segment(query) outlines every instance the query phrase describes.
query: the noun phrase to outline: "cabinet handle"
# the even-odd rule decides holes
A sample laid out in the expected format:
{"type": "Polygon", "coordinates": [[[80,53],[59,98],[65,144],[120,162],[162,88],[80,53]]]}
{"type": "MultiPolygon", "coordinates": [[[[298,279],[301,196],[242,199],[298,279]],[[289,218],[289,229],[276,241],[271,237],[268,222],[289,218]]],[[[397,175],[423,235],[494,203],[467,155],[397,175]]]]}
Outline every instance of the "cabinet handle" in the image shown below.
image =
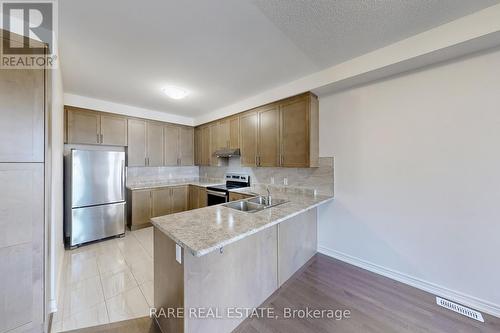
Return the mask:
{"type": "Polygon", "coordinates": [[[258,159],[258,166],[261,166],[261,158],[259,154],[258,159]]]}
{"type": "Polygon", "coordinates": [[[100,138],[102,144],[103,142],[103,134],[100,134],[100,138]]]}
{"type": "Polygon", "coordinates": [[[258,166],[258,158],[256,154],[255,159],[255,165],[258,166]]]}
{"type": "Polygon", "coordinates": [[[97,134],[97,143],[100,143],[100,136],[101,135],[97,134]]]}

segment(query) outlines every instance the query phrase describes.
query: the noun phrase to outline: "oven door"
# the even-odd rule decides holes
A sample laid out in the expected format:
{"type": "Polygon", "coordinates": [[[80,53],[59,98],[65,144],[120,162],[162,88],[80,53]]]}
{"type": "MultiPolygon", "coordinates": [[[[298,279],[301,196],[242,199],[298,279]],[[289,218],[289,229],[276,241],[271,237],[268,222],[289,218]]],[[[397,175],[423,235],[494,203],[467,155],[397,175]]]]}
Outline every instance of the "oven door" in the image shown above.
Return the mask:
{"type": "Polygon", "coordinates": [[[207,190],[207,205],[210,206],[219,204],[224,203],[228,201],[228,197],[226,192],[225,191],[221,191],[207,190]]]}

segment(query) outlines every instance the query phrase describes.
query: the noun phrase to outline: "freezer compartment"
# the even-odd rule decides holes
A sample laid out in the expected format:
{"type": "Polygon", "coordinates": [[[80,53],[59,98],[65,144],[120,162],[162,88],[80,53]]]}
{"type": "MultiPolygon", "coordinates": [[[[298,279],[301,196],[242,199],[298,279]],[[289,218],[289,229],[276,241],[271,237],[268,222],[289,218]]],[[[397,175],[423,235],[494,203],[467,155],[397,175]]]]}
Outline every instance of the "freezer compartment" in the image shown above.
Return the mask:
{"type": "Polygon", "coordinates": [[[80,244],[113,236],[124,234],[125,232],[126,202],[96,206],[79,208],[73,208],[71,212],[71,219],[69,227],[69,241],[67,245],[70,247],[74,247],[80,244]]]}

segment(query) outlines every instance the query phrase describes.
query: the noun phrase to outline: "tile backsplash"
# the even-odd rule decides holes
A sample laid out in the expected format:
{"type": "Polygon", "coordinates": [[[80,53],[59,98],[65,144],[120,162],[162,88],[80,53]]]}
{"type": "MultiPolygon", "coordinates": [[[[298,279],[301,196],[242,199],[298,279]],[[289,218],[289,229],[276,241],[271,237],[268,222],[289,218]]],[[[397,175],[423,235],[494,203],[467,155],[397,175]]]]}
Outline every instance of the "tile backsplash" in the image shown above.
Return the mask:
{"type": "Polygon", "coordinates": [[[226,165],[216,167],[204,166],[166,167],[127,167],[127,185],[133,185],[159,183],[198,179],[211,179],[209,180],[224,182],[224,175],[228,172],[242,173],[250,175],[251,185],[274,184],[277,186],[284,186],[315,190],[318,194],[333,195],[334,187],[333,157],[320,157],[320,166],[317,168],[298,168],[252,167],[242,167],[240,163],[240,158],[234,157],[228,160],[226,165]]]}
{"type": "Polygon", "coordinates": [[[134,185],[148,183],[155,183],[175,181],[179,180],[196,179],[199,177],[199,166],[184,166],[182,167],[127,167],[127,185],[134,185]]]}
{"type": "Polygon", "coordinates": [[[274,184],[278,186],[286,186],[303,188],[316,190],[318,194],[333,195],[334,188],[333,157],[320,157],[320,166],[317,168],[288,168],[266,167],[242,167],[239,158],[233,157],[228,160],[227,166],[210,167],[208,166],[200,166],[200,172],[199,176],[203,178],[210,178],[223,179],[226,172],[232,172],[250,174],[251,185],[264,184],[274,184]]]}

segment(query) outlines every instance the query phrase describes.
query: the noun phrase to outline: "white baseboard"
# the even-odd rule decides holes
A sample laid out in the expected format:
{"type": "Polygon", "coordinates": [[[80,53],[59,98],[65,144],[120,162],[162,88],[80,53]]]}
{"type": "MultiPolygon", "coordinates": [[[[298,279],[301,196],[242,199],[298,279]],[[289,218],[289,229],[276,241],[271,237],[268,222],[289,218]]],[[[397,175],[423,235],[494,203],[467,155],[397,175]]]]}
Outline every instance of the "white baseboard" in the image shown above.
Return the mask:
{"type": "Polygon", "coordinates": [[[386,277],[422,290],[449,300],[491,315],[500,318],[500,305],[489,302],[469,295],[440,286],[430,282],[419,279],[397,271],[374,264],[338,251],[327,248],[328,247],[318,246],[318,252],[328,256],[386,277]]]}

